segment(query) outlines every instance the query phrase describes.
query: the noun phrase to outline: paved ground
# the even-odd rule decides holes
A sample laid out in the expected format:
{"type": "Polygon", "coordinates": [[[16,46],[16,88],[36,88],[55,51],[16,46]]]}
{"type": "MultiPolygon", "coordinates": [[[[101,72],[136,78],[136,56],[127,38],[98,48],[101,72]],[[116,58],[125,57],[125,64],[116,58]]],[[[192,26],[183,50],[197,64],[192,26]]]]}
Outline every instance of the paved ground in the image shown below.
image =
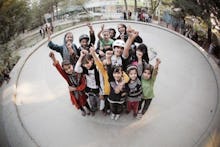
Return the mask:
{"type": "MultiPolygon", "coordinates": [[[[9,84],[3,86],[1,97],[1,125],[4,129],[1,128],[2,140],[5,143],[1,146],[24,147],[40,146],[43,147],[58,147],[62,146],[69,147],[75,146],[80,147],[138,147],[142,146],[157,147],[189,147],[202,146],[214,129],[219,128],[220,120],[219,102],[220,72],[218,67],[210,57],[204,51],[197,49],[198,46],[192,44],[190,40],[182,38],[175,33],[166,30],[159,27],[137,23],[127,22],[126,24],[131,26],[139,31],[147,46],[157,52],[162,61],[155,87],[155,92],[156,96],[151,105],[146,115],[140,120],[133,119],[131,115],[123,114],[118,121],[113,121],[108,116],[106,117],[99,113],[94,117],[82,117],[80,113],[70,103],[67,86],[65,82],[52,65],[48,55],[50,50],[45,43],[46,39],[38,43],[42,45],[34,52],[36,46],[24,54],[22,58],[11,73],[12,79],[9,84]],[[7,137],[8,141],[4,141],[7,137]]],[[[79,35],[83,33],[88,33],[88,28],[84,26],[71,29],[74,35],[75,43],[78,44],[79,35]]],[[[116,28],[117,24],[122,23],[115,21],[106,21],[106,27],[111,27],[116,28]]],[[[58,44],[62,44],[64,34],[61,34],[52,39],[58,44]]],[[[96,23],[94,26],[96,33],[99,31],[101,24],[96,23]]],[[[150,62],[154,65],[154,59],[150,62]]]]}

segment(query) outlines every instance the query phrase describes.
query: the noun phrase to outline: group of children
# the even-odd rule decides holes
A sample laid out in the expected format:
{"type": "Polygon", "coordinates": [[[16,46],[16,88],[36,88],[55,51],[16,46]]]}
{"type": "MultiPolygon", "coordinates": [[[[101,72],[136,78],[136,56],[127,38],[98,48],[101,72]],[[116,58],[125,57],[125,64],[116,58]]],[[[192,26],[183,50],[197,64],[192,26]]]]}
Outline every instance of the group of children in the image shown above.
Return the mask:
{"type": "Polygon", "coordinates": [[[105,29],[103,24],[97,35],[99,39],[95,49],[95,34],[92,26],[89,22],[88,26],[89,28],[89,35],[83,33],[79,38],[80,47],[77,47],[73,42],[73,34],[70,32],[66,33],[63,45],[54,44],[51,40],[50,35],[48,35],[48,44],[49,48],[58,52],[61,54],[63,60],[61,66],[56,58],[54,53],[50,51],[50,56],[53,62],[53,64],[69,85],[69,92],[72,103],[76,108],[81,110],[83,116],[90,115],[94,116],[97,111],[102,111],[105,115],[110,114],[111,119],[118,120],[121,114],[124,112],[128,113],[133,111],[133,117],[140,119],[144,115],[148,108],[154,95],[154,91],[153,89],[157,74],[159,65],[162,62],[157,57],[155,66],[149,65],[149,60],[147,46],[142,43],[142,39],[137,31],[123,24],[119,24],[118,27],[119,36],[115,38],[116,32],[114,28],[105,29]],[[136,46],[135,42],[140,44],[136,46]]]}

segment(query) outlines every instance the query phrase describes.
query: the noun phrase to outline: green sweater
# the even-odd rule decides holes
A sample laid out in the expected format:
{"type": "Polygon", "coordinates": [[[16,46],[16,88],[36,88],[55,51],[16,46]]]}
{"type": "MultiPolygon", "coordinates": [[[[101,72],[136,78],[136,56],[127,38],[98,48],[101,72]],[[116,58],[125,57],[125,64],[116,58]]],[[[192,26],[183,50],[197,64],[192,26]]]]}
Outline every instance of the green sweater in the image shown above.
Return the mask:
{"type": "Polygon", "coordinates": [[[154,96],[154,89],[153,91],[155,81],[156,79],[158,69],[154,69],[153,74],[152,72],[152,76],[151,78],[147,80],[142,77],[141,79],[143,94],[143,97],[144,95],[143,99],[152,99],[154,96]]]}

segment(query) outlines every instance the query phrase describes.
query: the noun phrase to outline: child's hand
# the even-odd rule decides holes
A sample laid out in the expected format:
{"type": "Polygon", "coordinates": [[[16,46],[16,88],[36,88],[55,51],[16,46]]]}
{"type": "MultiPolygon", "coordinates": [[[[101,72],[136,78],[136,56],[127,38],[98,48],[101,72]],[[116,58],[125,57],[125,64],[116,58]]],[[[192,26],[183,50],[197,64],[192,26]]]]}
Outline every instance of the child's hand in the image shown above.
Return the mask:
{"type": "Polygon", "coordinates": [[[113,51],[106,51],[105,55],[106,57],[106,59],[111,59],[112,55],[113,55],[113,51]]]}
{"type": "Polygon", "coordinates": [[[49,55],[49,57],[53,59],[54,57],[55,59],[55,56],[53,52],[50,52],[49,55]]]}
{"type": "Polygon", "coordinates": [[[76,87],[70,86],[69,85],[69,90],[70,92],[75,91],[76,91],[76,87]]]}
{"type": "Polygon", "coordinates": [[[51,36],[52,33],[51,28],[50,26],[47,30],[48,35],[51,36]]]}
{"type": "Polygon", "coordinates": [[[104,96],[103,95],[99,95],[99,99],[102,100],[104,99],[104,96]]]}
{"type": "Polygon", "coordinates": [[[105,56],[105,53],[101,50],[99,50],[99,54],[101,57],[105,56]]]}
{"type": "Polygon", "coordinates": [[[102,24],[101,29],[103,32],[104,28],[104,24],[102,24]]]}
{"type": "Polygon", "coordinates": [[[156,64],[158,64],[158,66],[161,62],[162,61],[158,58],[156,58],[156,64]]]}
{"type": "Polygon", "coordinates": [[[130,27],[132,26],[128,26],[127,29],[127,33],[129,34],[133,32],[135,30],[130,27]]]}
{"type": "Polygon", "coordinates": [[[127,30],[127,32],[129,36],[130,37],[135,38],[140,34],[138,33],[140,32],[136,31],[129,26],[127,30]]]}
{"type": "Polygon", "coordinates": [[[81,49],[80,56],[83,57],[87,54],[88,54],[88,51],[83,49],[82,51],[81,49]]]}
{"type": "Polygon", "coordinates": [[[89,26],[90,31],[93,31],[93,28],[91,23],[87,23],[88,28],[89,26]]]}
{"type": "Polygon", "coordinates": [[[89,50],[90,50],[91,55],[92,54],[95,53],[95,49],[94,45],[92,45],[89,50]]]}

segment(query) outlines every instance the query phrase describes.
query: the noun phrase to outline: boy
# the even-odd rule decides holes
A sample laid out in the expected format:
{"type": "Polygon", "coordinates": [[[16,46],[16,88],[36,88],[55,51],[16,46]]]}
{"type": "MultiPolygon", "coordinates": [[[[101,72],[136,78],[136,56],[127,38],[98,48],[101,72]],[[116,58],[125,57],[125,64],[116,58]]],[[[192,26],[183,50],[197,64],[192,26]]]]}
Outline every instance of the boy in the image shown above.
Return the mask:
{"type": "Polygon", "coordinates": [[[49,56],[50,56],[53,62],[53,64],[59,72],[67,82],[69,86],[70,97],[73,105],[75,105],[76,108],[81,110],[82,114],[82,116],[89,115],[90,113],[90,108],[86,100],[86,96],[84,92],[86,85],[85,77],[80,74],[75,73],[73,69],[73,65],[68,60],[64,60],[62,63],[62,68],[61,66],[58,61],[58,59],[57,61],[53,52],[50,52],[49,56]]]}

